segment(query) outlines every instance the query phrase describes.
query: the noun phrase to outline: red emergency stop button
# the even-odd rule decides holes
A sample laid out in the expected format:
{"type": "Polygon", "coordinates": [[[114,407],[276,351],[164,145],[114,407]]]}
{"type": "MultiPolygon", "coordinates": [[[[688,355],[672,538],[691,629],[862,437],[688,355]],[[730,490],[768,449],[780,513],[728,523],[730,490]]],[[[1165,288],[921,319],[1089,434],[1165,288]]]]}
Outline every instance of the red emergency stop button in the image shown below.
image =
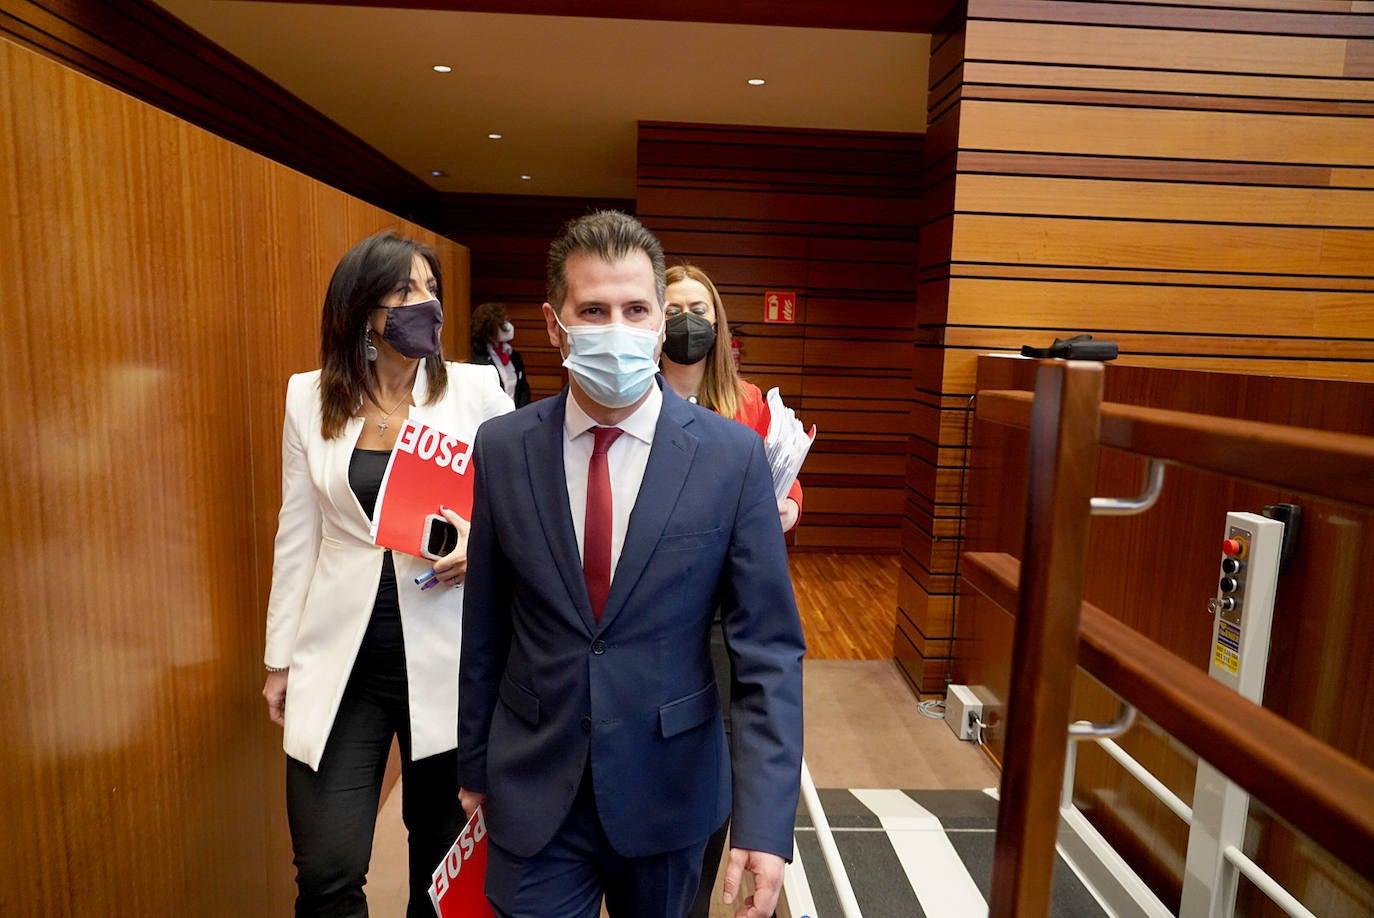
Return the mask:
{"type": "Polygon", "coordinates": [[[1232,538],[1228,538],[1223,541],[1223,552],[1226,556],[1239,557],[1244,555],[1246,545],[1244,539],[1232,538]]]}

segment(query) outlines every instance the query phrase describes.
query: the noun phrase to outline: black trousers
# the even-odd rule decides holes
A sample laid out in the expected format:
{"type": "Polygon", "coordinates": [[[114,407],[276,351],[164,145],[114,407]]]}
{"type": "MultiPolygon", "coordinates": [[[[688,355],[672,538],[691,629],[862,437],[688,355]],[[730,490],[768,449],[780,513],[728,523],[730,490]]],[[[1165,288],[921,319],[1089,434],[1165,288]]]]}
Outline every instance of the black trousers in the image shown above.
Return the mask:
{"type": "MultiPolygon", "coordinates": [[[[708,918],[711,908],[712,895],[728,833],[731,818],[727,817],[721,827],[708,839],[704,853],[702,870],[697,891],[689,913],[689,918],[708,918]]],[[[718,690],[723,706],[724,724],[727,738],[732,738],[732,722],[730,714],[730,700],[732,696],[733,669],[725,641],[718,609],[711,627],[710,654],[718,690]]]]}
{"type": "Polygon", "coordinates": [[[368,916],[365,885],[386,763],[393,736],[399,740],[402,765],[402,815],[409,834],[410,895],[406,918],[434,918],[428,892],[432,874],[464,825],[458,794],[456,749],[412,763],[406,673],[399,619],[381,622],[375,612],[331,730],[319,771],[287,757],[287,801],[298,887],[295,915],[325,918],[368,916]]]}

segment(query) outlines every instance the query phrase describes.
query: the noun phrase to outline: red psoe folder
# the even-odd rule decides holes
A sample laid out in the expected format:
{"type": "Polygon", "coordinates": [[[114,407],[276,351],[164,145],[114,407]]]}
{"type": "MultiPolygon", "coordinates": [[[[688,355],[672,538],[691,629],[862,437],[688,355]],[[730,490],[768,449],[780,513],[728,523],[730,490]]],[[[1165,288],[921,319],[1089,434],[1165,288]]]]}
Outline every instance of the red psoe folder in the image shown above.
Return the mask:
{"type": "Polygon", "coordinates": [[[488,848],[483,809],[479,806],[443,860],[433,872],[429,895],[439,918],[495,918],[484,892],[488,848]]]}
{"type": "Polygon", "coordinates": [[[473,499],[473,468],[471,462],[471,445],[454,436],[409,418],[403,424],[383,478],[373,517],[371,534],[375,544],[420,557],[426,517],[437,514],[439,505],[447,506],[465,519],[470,519],[473,499]]]}

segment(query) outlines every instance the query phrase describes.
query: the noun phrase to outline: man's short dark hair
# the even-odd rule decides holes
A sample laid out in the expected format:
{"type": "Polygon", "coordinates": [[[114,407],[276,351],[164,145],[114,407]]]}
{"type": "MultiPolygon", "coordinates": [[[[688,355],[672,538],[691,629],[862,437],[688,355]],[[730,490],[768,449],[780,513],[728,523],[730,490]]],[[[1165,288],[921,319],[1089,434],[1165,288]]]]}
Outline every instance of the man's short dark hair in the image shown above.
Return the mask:
{"type": "Polygon", "coordinates": [[[566,224],[550,246],[547,269],[547,302],[557,311],[561,310],[567,291],[566,262],[571,255],[580,252],[591,254],[609,263],[622,259],[636,252],[647,253],[653,268],[658,302],[661,307],[665,296],[665,260],[661,242],[634,217],[619,211],[601,210],[573,219],[566,224]]]}

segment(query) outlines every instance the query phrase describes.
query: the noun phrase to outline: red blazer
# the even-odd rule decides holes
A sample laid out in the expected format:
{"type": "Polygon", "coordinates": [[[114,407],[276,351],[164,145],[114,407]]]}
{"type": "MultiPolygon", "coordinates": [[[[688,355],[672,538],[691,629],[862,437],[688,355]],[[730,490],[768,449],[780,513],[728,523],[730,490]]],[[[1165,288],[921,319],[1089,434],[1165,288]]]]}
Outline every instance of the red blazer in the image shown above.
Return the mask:
{"type": "MultiPolygon", "coordinates": [[[[733,419],[752,428],[762,437],[766,438],[771,418],[771,414],[760,390],[756,385],[741,379],[740,405],[733,419]]],[[[799,516],[802,506],[802,489],[798,481],[794,480],[787,495],[797,504],[799,516]]]]}

